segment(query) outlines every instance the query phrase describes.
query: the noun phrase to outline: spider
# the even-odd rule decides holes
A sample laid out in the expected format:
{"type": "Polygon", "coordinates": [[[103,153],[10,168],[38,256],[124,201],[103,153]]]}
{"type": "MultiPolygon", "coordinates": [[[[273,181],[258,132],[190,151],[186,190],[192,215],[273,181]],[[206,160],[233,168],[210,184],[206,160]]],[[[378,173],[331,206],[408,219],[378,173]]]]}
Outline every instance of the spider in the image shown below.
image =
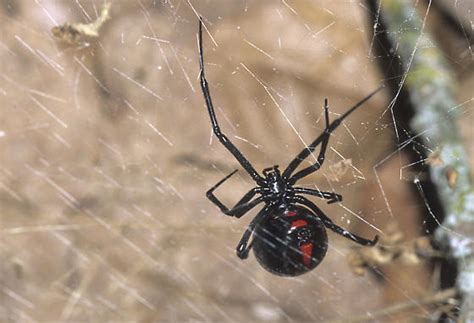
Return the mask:
{"type": "Polygon", "coordinates": [[[226,176],[206,192],[207,198],[225,214],[233,217],[240,218],[262,202],[265,206],[260,210],[247,227],[236,249],[238,258],[246,259],[251,249],[262,267],[271,273],[282,276],[297,276],[312,270],[323,260],[328,248],[327,228],[361,245],[372,246],[379,240],[377,235],[371,240],[364,239],[336,225],[323,211],[302,194],[314,196],[327,200],[328,204],[342,202],[342,196],[336,193],[295,186],[297,181],[320,169],[325,159],[325,154],[331,134],[349,115],[384,87],[381,86],[352,107],[338,118],[330,122],[329,117],[328,99],[324,101],[325,130],[308,146],[301,151],[289,164],[281,174],[278,164],[264,169],[261,176],[249,161],[220,129],[214,110],[209,88],[205,75],[202,36],[203,23],[200,18],[198,41],[199,45],[200,83],[214,133],[217,138],[234,157],[257,184],[238,201],[234,207],[228,208],[213,194],[216,189],[238,171],[236,170],[226,176]],[[316,161],[309,166],[295,173],[296,168],[316,149],[318,145],[322,145],[316,161]]]}

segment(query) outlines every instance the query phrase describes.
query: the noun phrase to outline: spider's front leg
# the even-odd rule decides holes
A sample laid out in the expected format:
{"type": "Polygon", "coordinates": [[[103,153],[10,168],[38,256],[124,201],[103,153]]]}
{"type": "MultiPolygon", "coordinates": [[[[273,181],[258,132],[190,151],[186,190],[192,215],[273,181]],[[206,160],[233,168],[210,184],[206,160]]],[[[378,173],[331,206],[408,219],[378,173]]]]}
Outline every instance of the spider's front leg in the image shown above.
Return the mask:
{"type": "Polygon", "coordinates": [[[203,25],[201,17],[199,23],[198,45],[199,47],[200,81],[201,87],[211,122],[213,131],[215,135],[221,143],[234,157],[249,174],[258,185],[264,182],[264,179],[260,176],[252,165],[239,150],[221,130],[216,117],[212,101],[208,82],[205,76],[204,59],[202,35],[202,29],[203,25]]]}
{"type": "Polygon", "coordinates": [[[327,204],[337,203],[335,202],[340,202],[343,200],[342,195],[338,194],[334,192],[326,192],[318,190],[306,188],[299,187],[295,187],[294,189],[295,193],[306,194],[315,196],[328,200],[327,204]]]}
{"type": "Polygon", "coordinates": [[[376,244],[379,238],[377,234],[372,241],[358,236],[350,232],[345,229],[340,227],[334,223],[325,215],[321,209],[320,209],[313,203],[304,197],[302,196],[295,196],[295,201],[304,205],[310,208],[323,222],[326,227],[334,232],[343,236],[346,238],[351,240],[361,245],[366,246],[372,246],[376,244]]]}
{"type": "Polygon", "coordinates": [[[256,187],[252,189],[248,192],[238,201],[234,207],[230,209],[223,204],[213,193],[216,189],[238,171],[236,169],[217,183],[210,189],[206,193],[206,195],[210,201],[216,205],[223,213],[227,215],[232,216],[239,218],[243,216],[247,212],[258,204],[262,202],[264,198],[259,197],[252,201],[251,200],[256,194],[260,192],[260,187],[256,187]]]}

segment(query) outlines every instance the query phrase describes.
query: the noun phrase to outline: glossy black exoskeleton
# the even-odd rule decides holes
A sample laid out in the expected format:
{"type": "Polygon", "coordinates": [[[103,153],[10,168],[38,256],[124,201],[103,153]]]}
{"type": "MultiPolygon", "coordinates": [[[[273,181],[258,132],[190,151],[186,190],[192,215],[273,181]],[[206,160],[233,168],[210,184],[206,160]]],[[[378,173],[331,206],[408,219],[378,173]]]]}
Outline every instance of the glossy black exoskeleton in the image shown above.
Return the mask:
{"type": "Polygon", "coordinates": [[[253,251],[258,261],[266,270],[277,275],[286,276],[294,276],[302,274],[311,270],[317,266],[323,259],[328,249],[328,240],[325,227],[322,221],[310,211],[301,206],[293,205],[286,209],[275,208],[269,211],[269,213],[256,228],[253,235],[253,251]]]}

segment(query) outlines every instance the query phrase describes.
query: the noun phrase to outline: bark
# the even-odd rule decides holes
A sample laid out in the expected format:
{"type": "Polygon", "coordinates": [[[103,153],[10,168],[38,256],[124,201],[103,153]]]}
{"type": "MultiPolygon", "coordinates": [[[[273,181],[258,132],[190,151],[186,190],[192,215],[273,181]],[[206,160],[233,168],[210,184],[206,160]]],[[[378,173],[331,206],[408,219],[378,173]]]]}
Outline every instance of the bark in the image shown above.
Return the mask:
{"type": "MultiPolygon", "coordinates": [[[[424,29],[431,5],[429,1],[425,15],[418,15],[411,1],[390,0],[382,1],[380,13],[386,22],[388,34],[396,48],[405,71],[399,87],[405,86],[408,90],[415,114],[410,125],[415,132],[420,134],[428,152],[433,151],[431,155],[430,172],[431,178],[436,188],[446,215],[435,234],[436,241],[449,249],[449,254],[458,264],[458,272],[456,288],[462,297],[461,320],[474,320],[474,262],[472,237],[474,236],[474,195],[468,158],[455,120],[459,117],[458,104],[453,97],[455,83],[440,52],[424,29]]],[[[430,201],[427,201],[428,211],[432,213],[429,207],[430,201]]],[[[431,215],[437,218],[437,213],[431,215]]],[[[415,182],[419,188],[419,183],[415,182]]]]}

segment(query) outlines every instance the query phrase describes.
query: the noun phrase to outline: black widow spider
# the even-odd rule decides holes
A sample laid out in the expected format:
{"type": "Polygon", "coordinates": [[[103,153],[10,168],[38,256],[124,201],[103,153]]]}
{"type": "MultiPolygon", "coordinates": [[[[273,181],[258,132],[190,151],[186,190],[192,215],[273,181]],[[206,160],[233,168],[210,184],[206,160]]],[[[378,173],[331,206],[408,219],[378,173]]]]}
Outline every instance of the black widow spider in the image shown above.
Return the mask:
{"type": "Polygon", "coordinates": [[[328,200],[328,204],[342,201],[342,196],[333,192],[326,192],[314,189],[293,186],[298,180],[320,169],[325,159],[325,154],[331,133],[339,126],[344,119],[383,88],[383,85],[371,93],[339,117],[330,123],[327,98],[325,100],[324,109],[326,126],[324,132],[294,158],[281,174],[277,165],[263,169],[263,177],[259,175],[251,164],[220,129],[214,110],[207,81],[205,77],[202,38],[202,19],[199,23],[199,40],[200,82],[214,133],[219,140],[233,155],[241,165],[258,185],[243,196],[234,207],[229,209],[214,195],[214,191],[238,170],[233,171],[208,190],[206,194],[209,200],[215,204],[224,214],[239,218],[262,202],[266,205],[258,213],[250,223],[237,246],[237,254],[239,258],[246,259],[252,246],[259,264],[271,273],[283,276],[296,276],[307,272],[313,269],[321,262],[325,255],[328,247],[328,240],[325,227],[361,245],[374,246],[378,240],[378,235],[372,240],[364,239],[338,226],[329,218],[316,205],[300,194],[307,194],[328,200]],[[294,174],[293,173],[300,163],[312,153],[318,145],[322,145],[316,162],[294,174]],[[249,244],[252,233],[254,237],[249,244]],[[261,195],[253,199],[256,194],[261,195]]]}

